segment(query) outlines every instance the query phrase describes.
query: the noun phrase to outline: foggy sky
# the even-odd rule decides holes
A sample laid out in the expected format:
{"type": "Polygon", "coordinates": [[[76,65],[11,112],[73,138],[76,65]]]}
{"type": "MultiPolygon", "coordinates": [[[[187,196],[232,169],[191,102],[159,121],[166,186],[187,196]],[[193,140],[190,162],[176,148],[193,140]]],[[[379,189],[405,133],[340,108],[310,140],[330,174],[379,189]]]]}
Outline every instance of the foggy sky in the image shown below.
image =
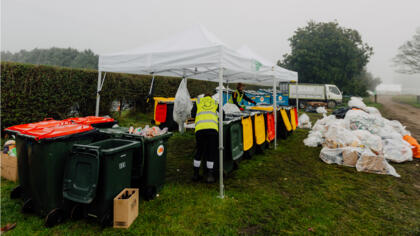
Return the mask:
{"type": "MultiPolygon", "coordinates": [[[[1,0],[1,49],[15,52],[24,49],[59,47],[70,47],[83,50],[89,48],[98,54],[115,52],[140,46],[151,41],[160,39],[200,23],[233,48],[238,48],[244,44],[248,45],[251,49],[274,62],[290,51],[288,40],[298,27],[304,27],[310,19],[319,22],[336,21],[342,26],[358,30],[363,40],[373,47],[374,53],[368,65],[368,70],[389,84],[397,78],[408,77],[394,72],[391,59],[396,55],[398,49],[405,41],[410,40],[415,33],[416,28],[420,27],[420,0],[346,0],[316,0],[251,1],[205,0],[130,1],[126,0],[112,1],[69,0],[65,1],[55,0],[1,0]]],[[[420,78],[418,74],[410,78],[420,78]]]]}

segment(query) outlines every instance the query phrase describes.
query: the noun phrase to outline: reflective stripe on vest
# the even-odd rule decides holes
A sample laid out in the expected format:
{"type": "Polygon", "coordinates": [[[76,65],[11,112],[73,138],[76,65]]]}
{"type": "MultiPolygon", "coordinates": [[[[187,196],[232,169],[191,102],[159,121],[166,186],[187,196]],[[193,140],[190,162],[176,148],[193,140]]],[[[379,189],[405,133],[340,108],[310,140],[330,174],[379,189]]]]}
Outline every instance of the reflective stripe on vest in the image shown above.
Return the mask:
{"type": "Polygon", "coordinates": [[[233,93],[229,100],[229,103],[234,104],[233,99],[233,95],[235,94],[237,94],[237,96],[236,100],[238,104],[238,105],[242,105],[240,104],[243,98],[244,94],[243,92],[242,94],[237,90],[235,90],[234,94],[233,93]]]}
{"type": "Polygon", "coordinates": [[[197,112],[195,120],[195,130],[196,132],[200,130],[207,129],[214,129],[218,132],[218,117],[216,112],[217,110],[217,104],[213,98],[209,97],[205,97],[200,99],[197,101],[197,112]]]}

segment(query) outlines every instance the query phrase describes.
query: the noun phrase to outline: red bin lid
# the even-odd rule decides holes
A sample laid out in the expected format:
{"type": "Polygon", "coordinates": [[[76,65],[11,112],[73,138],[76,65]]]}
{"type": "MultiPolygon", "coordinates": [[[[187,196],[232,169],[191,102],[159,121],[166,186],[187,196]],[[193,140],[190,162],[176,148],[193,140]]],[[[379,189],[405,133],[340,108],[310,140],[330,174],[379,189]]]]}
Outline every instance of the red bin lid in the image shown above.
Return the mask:
{"type": "Polygon", "coordinates": [[[57,138],[75,134],[78,134],[89,131],[94,130],[93,126],[88,125],[76,124],[67,124],[63,125],[50,127],[43,127],[45,128],[37,127],[29,130],[23,131],[20,133],[26,136],[30,136],[36,140],[46,139],[57,138]]]}
{"type": "Polygon", "coordinates": [[[25,131],[39,127],[40,128],[50,127],[57,126],[63,123],[64,122],[60,121],[46,118],[44,121],[39,122],[24,124],[12,126],[5,129],[6,131],[17,132],[19,133],[25,131]]]}
{"type": "Polygon", "coordinates": [[[76,123],[87,125],[103,123],[114,122],[116,121],[112,118],[108,117],[88,116],[86,117],[79,117],[69,118],[64,121],[72,121],[76,123]]]}

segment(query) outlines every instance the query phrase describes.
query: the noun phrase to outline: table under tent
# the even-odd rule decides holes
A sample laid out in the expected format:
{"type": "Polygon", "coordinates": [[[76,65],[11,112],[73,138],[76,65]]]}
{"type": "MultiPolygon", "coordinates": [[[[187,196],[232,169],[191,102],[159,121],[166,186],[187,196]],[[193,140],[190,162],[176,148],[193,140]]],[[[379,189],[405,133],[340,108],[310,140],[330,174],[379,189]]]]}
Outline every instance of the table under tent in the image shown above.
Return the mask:
{"type": "MultiPolygon", "coordinates": [[[[288,71],[269,62],[260,58],[255,54],[240,52],[232,49],[203,27],[197,26],[194,28],[175,34],[169,38],[152,43],[133,49],[116,53],[99,55],[97,97],[96,110],[95,114],[99,115],[100,92],[104,83],[106,72],[111,72],[150,75],[171,76],[215,82],[219,82],[219,87],[222,88],[224,83],[243,83],[264,86],[273,86],[273,93],[275,97],[276,86],[279,82],[297,80],[297,73],[288,71]]],[[[220,197],[224,198],[223,171],[223,106],[219,106],[219,167],[220,197]]],[[[219,104],[223,104],[222,89],[219,89],[219,104]]],[[[273,107],[275,112],[277,108],[275,101],[273,107]]]]}

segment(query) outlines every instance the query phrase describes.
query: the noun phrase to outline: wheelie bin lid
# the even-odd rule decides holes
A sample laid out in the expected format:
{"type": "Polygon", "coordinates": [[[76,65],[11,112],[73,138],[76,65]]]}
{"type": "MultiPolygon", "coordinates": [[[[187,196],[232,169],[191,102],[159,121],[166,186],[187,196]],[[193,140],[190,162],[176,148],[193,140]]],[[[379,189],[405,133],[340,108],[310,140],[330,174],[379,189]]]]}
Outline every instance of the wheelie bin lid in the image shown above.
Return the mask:
{"type": "Polygon", "coordinates": [[[86,134],[88,132],[93,132],[97,131],[93,127],[89,125],[75,124],[65,124],[57,126],[49,127],[35,127],[35,128],[20,132],[20,136],[21,135],[28,138],[32,138],[37,141],[42,140],[54,140],[75,137],[86,134]]]}
{"type": "Polygon", "coordinates": [[[250,109],[258,111],[263,111],[268,112],[266,111],[270,112],[273,111],[273,107],[271,106],[253,106],[255,107],[251,107],[250,109]]]}
{"type": "Polygon", "coordinates": [[[55,120],[51,118],[47,118],[42,121],[33,123],[22,124],[9,127],[5,129],[5,132],[13,134],[19,134],[24,131],[30,130],[39,127],[37,128],[41,128],[57,126],[64,123],[63,121],[55,120]]]}
{"type": "Polygon", "coordinates": [[[75,117],[66,119],[63,121],[72,121],[79,124],[87,125],[91,125],[103,123],[114,123],[116,122],[113,118],[109,117],[90,116],[89,116],[85,117],[75,117]]]}

